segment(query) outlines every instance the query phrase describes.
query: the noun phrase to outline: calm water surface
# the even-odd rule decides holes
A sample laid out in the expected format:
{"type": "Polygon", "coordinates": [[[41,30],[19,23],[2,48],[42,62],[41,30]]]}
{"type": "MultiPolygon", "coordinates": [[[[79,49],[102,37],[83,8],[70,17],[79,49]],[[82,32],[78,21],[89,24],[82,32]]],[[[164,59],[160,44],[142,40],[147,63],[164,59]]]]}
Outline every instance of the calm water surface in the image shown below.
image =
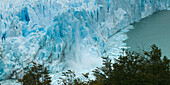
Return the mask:
{"type": "Polygon", "coordinates": [[[144,19],[143,19],[139,22],[132,24],[133,25],[135,29],[130,30],[127,34],[129,38],[124,42],[127,43],[127,46],[131,47],[130,50],[134,50],[139,51],[141,49],[148,49],[149,46],[153,44],[155,44],[162,49],[163,55],[169,56],[167,57],[170,58],[170,11],[169,11],[163,10],[165,11],[161,11],[157,12],[150,16],[144,19]]]}

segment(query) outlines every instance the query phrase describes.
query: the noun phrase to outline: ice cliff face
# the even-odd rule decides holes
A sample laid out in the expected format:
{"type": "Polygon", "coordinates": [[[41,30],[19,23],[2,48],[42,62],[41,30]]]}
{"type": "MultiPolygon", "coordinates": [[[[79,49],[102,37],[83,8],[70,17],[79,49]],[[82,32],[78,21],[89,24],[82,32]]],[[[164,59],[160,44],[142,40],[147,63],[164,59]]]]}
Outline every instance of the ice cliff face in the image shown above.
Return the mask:
{"type": "Polygon", "coordinates": [[[1,47],[0,58],[0,80],[10,78],[18,78],[23,73],[23,69],[33,61],[43,64],[49,68],[53,73],[67,69],[73,69],[77,70],[86,69],[90,69],[102,63],[100,57],[108,52],[112,48],[117,56],[120,51],[120,47],[125,46],[121,41],[126,37],[119,35],[114,35],[119,31],[130,24],[143,18],[148,16],[154,12],[158,10],[162,10],[168,8],[170,3],[170,0],[0,0],[0,49],[1,47]],[[108,44],[112,42],[113,47],[108,44]]]}

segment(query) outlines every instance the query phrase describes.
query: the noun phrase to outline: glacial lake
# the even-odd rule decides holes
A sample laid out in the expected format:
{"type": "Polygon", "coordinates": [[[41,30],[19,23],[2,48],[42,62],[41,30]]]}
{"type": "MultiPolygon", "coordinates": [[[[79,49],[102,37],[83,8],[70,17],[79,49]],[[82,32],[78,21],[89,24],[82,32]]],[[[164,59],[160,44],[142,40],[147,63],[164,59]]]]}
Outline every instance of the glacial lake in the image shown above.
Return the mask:
{"type": "Polygon", "coordinates": [[[170,57],[170,11],[166,10],[162,10],[164,11],[160,11],[153,14],[148,17],[143,19],[138,22],[131,24],[133,25],[135,29],[130,30],[127,34],[129,38],[125,41],[124,41],[130,49],[128,50],[135,51],[140,51],[142,49],[149,49],[149,48],[152,44],[156,44],[158,47],[162,49],[163,56],[165,56],[166,55],[169,59],[170,57]]]}

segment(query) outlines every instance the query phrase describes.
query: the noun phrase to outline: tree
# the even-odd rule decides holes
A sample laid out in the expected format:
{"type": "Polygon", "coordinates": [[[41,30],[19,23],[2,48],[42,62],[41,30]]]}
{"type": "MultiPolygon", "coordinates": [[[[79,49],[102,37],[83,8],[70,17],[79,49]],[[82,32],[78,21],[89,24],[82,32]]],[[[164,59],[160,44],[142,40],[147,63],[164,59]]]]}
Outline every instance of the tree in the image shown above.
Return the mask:
{"type": "Polygon", "coordinates": [[[95,78],[96,76],[96,80],[92,80],[90,83],[90,85],[112,85],[113,74],[112,76],[113,72],[113,67],[111,66],[113,66],[111,58],[110,60],[109,57],[102,57],[103,59],[103,67],[99,68],[98,67],[93,71],[94,73],[95,78]]]}
{"type": "Polygon", "coordinates": [[[51,79],[51,77],[49,75],[49,69],[48,71],[46,67],[43,72],[44,76],[43,77],[43,82],[44,80],[43,85],[50,85],[51,79]]]}
{"type": "Polygon", "coordinates": [[[170,60],[165,56],[164,55],[163,59],[161,59],[162,55],[161,49],[159,49],[155,44],[151,46],[152,50],[150,52],[146,52],[144,53],[147,57],[148,58],[146,64],[147,62],[147,68],[146,66],[147,70],[147,73],[151,76],[146,77],[148,78],[148,82],[149,80],[151,84],[152,82],[152,85],[168,85],[170,82],[169,83],[170,79],[170,70],[169,66],[170,64],[170,60]]]}
{"type": "Polygon", "coordinates": [[[161,49],[159,49],[155,44],[151,46],[151,51],[145,51],[142,53],[130,52],[126,52],[126,56],[120,56],[119,59],[116,59],[116,63],[114,63],[113,68],[114,68],[113,71],[114,78],[113,80],[115,85],[168,85],[170,80],[169,69],[169,62],[170,60],[166,57],[165,57],[162,59],[161,60],[162,54],[161,49]]]}
{"type": "Polygon", "coordinates": [[[116,58],[114,63],[112,63],[112,59],[111,59],[108,57],[102,57],[103,59],[103,65],[102,67],[98,67],[93,71],[94,75],[97,78],[94,80],[89,80],[88,82],[78,81],[75,78],[76,74],[71,72],[73,71],[66,72],[64,73],[65,79],[63,77],[62,79],[65,84],[66,85],[169,85],[170,81],[170,61],[165,55],[162,59],[162,54],[161,49],[159,49],[155,44],[151,46],[151,50],[149,51],[144,51],[141,53],[135,52],[125,51],[126,54],[122,55],[117,59],[116,58]],[[69,76],[72,75],[74,76],[69,76]]]}
{"type": "MultiPolygon", "coordinates": [[[[70,70],[67,71],[62,73],[62,77],[60,77],[61,82],[58,84],[67,85],[90,85],[88,84],[92,81],[90,80],[86,81],[82,81],[80,78],[76,78],[76,76],[75,72],[74,72],[70,70]]],[[[87,74],[82,74],[84,78],[84,79],[88,79],[89,73],[85,73],[87,74]]]]}
{"type": "Polygon", "coordinates": [[[18,81],[22,83],[24,85],[50,85],[51,79],[51,77],[49,75],[49,70],[46,69],[48,68],[43,68],[43,66],[39,64],[38,65],[34,62],[33,61],[33,66],[29,68],[28,66],[26,67],[27,71],[26,70],[25,74],[22,79],[18,79],[18,81]]]}
{"type": "Polygon", "coordinates": [[[60,77],[60,79],[61,79],[63,84],[66,85],[73,85],[73,84],[75,80],[76,75],[75,74],[73,71],[69,70],[67,72],[63,72],[62,75],[64,77],[60,77]]]}

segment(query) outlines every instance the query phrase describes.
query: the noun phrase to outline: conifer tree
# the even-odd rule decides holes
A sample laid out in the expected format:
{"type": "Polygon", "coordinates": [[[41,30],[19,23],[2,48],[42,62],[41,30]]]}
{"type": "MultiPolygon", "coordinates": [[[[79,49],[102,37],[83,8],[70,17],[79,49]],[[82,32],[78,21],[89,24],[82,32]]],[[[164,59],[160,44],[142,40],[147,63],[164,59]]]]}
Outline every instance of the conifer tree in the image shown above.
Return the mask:
{"type": "Polygon", "coordinates": [[[49,69],[48,71],[46,67],[43,72],[44,76],[43,74],[43,85],[50,85],[51,79],[51,77],[49,75],[49,69]]]}
{"type": "Polygon", "coordinates": [[[64,78],[62,78],[62,83],[63,81],[64,85],[169,85],[170,81],[170,61],[165,55],[163,58],[161,50],[155,44],[151,46],[151,50],[150,51],[146,51],[140,52],[141,53],[135,52],[125,51],[126,55],[121,55],[117,60],[116,58],[113,64],[112,61],[112,60],[107,57],[103,57],[103,67],[98,67],[93,71],[96,79],[94,80],[90,80],[89,78],[89,82],[77,81],[75,78],[74,80],[75,74],[71,72],[73,71],[69,71],[62,74],[66,77],[64,78]],[[70,75],[74,75],[72,76],[70,78],[70,75]]]}
{"type": "Polygon", "coordinates": [[[22,85],[50,85],[51,81],[51,77],[50,77],[48,72],[50,71],[46,69],[48,68],[43,68],[43,66],[39,64],[38,65],[34,62],[33,61],[33,66],[29,68],[28,66],[26,67],[27,71],[26,70],[25,74],[22,79],[18,79],[18,81],[22,83],[22,85]]]}

